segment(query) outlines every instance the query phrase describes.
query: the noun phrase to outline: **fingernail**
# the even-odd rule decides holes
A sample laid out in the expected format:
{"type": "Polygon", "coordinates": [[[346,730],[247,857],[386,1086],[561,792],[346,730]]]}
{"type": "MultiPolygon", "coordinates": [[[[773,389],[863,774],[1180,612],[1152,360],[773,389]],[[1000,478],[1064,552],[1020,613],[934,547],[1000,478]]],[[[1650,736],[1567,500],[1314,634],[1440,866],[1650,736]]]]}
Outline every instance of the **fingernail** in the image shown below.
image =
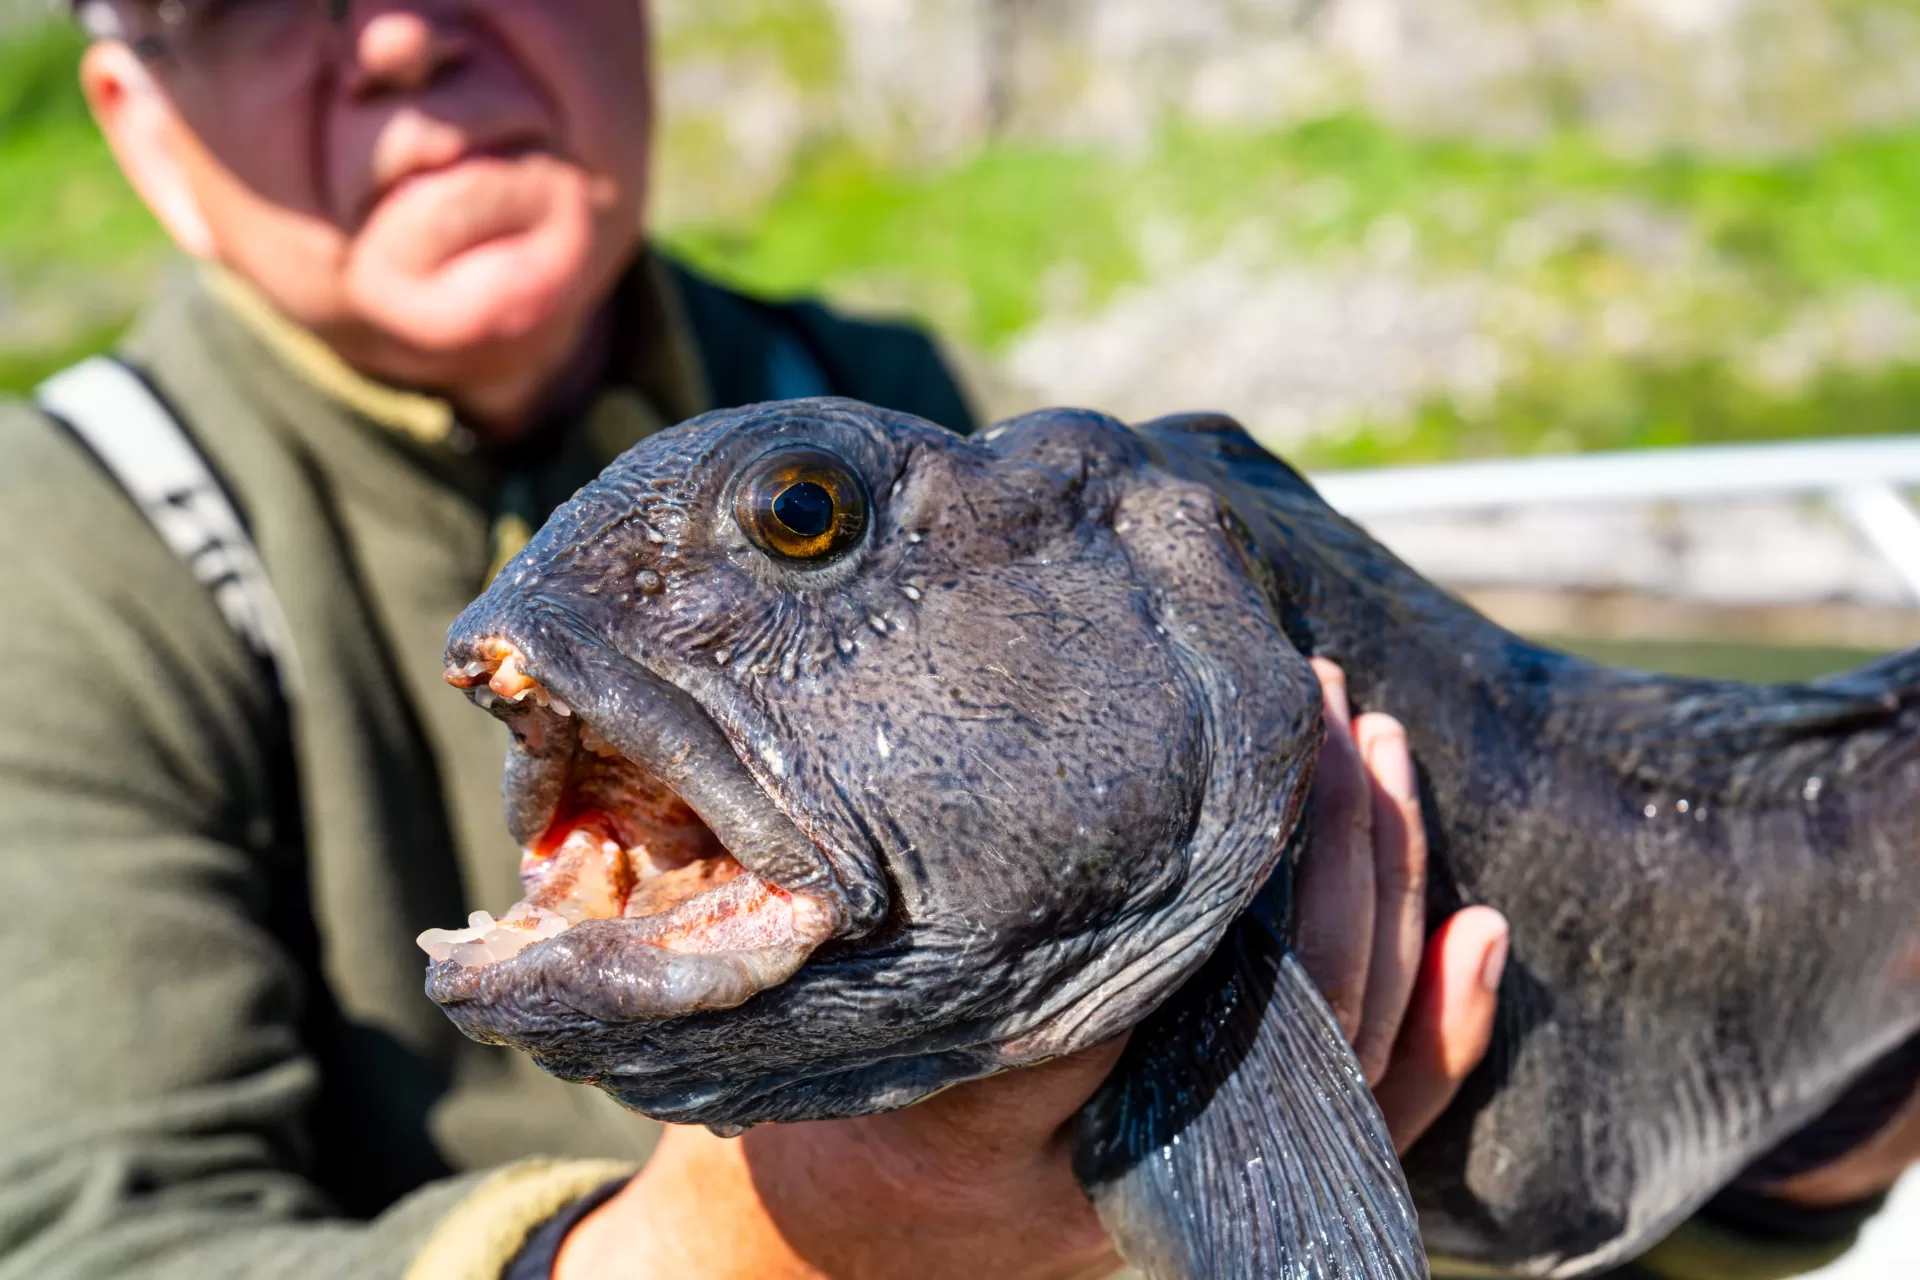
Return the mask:
{"type": "Polygon", "coordinates": [[[1378,784],[1393,798],[1400,801],[1411,800],[1414,796],[1414,782],[1410,755],[1404,736],[1398,733],[1388,733],[1374,737],[1368,748],[1368,767],[1378,784]]]}
{"type": "Polygon", "coordinates": [[[1349,707],[1343,669],[1322,657],[1310,660],[1322,687],[1324,713],[1328,719],[1342,725],[1350,724],[1349,707]]]}
{"type": "Polygon", "coordinates": [[[1504,931],[1489,949],[1483,961],[1480,976],[1481,984],[1485,990],[1491,993],[1498,991],[1509,954],[1509,937],[1504,931]]]}

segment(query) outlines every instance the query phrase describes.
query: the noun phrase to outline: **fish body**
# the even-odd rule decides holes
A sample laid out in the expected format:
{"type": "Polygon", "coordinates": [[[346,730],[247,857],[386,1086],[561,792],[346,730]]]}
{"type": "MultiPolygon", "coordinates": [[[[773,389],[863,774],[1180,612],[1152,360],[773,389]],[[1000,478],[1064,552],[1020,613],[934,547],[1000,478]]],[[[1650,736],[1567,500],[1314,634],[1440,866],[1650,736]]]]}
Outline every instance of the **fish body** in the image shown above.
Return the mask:
{"type": "Polygon", "coordinates": [[[1306,484],[1220,419],[1187,418],[1150,426],[1172,467],[1224,493],[1255,533],[1293,643],[1346,668],[1356,706],[1400,717],[1419,765],[1436,915],[1476,902],[1498,907],[1512,922],[1512,949],[1490,1054],[1459,1100],[1405,1160],[1432,1252],[1530,1274],[1576,1275],[1614,1264],[1655,1242],[1716,1189],[1821,1113],[1853,1081],[1920,1031],[1920,652],[1816,684],[1767,687],[1612,670],[1520,640],[1424,580],[1318,499],[1306,484]]]}
{"type": "Polygon", "coordinates": [[[1423,1248],[1511,1274],[1580,1275],[1636,1253],[1823,1110],[1920,1027],[1920,655],[1821,684],[1768,689],[1612,671],[1520,641],[1412,573],[1225,419],[1195,415],[1130,428],[1097,414],[1058,410],[1005,423],[973,441],[858,403],[821,399],[711,414],[641,443],[565,506],[452,629],[448,677],[514,727],[505,791],[529,897],[502,921],[428,935],[428,991],[470,1036],[515,1046],[653,1116],[721,1127],[892,1110],[956,1082],[1089,1047],[1132,1027],[1128,1054],[1077,1123],[1075,1168],[1125,1254],[1151,1275],[1424,1276],[1423,1248]],[[1290,871],[1321,726],[1310,655],[1341,662],[1358,703],[1408,725],[1432,848],[1433,910],[1487,902],[1514,923],[1494,1048],[1457,1103],[1400,1167],[1340,1033],[1288,951],[1290,871]]]}

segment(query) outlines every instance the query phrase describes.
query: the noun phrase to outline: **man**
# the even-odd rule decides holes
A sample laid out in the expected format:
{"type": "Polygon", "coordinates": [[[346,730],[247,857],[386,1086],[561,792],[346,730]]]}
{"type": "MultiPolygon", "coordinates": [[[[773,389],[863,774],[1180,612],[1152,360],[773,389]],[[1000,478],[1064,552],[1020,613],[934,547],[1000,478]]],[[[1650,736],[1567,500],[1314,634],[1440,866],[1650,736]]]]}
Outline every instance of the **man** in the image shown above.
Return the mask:
{"type": "MultiPolygon", "coordinates": [[[[909,331],[745,300],[647,251],[639,233],[647,179],[647,31],[635,0],[111,0],[86,8],[85,92],[125,174],[197,269],[146,314],[122,352],[180,420],[249,521],[289,643],[262,663],[72,431],[21,406],[0,411],[0,583],[16,697],[0,732],[0,890],[14,909],[0,940],[9,983],[0,992],[0,1273],[28,1276],[612,1276],[1100,1275],[1114,1259],[1066,1169],[1059,1127],[1097,1083],[1118,1047],[957,1090],[895,1117],[757,1130],[737,1143],[672,1129],[642,1177],[626,1182],[656,1132],[588,1090],[545,1079],[523,1057],[466,1043],[421,996],[417,930],[518,896],[496,794],[502,737],[439,684],[444,627],[554,505],[630,443],[705,408],[822,391],[855,395],[967,429],[967,409],[927,342],[909,331]]],[[[1421,956],[1419,829],[1403,738],[1389,720],[1336,716],[1304,898],[1325,927],[1303,946],[1357,1044],[1403,1147],[1435,1116],[1486,1044],[1506,931],[1490,911],[1462,912],[1421,956]]]]}

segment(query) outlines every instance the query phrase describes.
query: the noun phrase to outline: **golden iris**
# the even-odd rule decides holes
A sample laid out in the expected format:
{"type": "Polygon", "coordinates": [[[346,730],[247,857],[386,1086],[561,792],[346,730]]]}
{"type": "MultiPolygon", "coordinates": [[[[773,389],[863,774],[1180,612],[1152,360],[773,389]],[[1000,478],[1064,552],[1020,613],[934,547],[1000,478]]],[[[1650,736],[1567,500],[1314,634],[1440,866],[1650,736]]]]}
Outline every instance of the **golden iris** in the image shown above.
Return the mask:
{"type": "Polygon", "coordinates": [[[735,513],[738,523],[758,547],[777,558],[793,561],[819,561],[839,555],[857,542],[866,527],[868,504],[864,487],[846,464],[832,454],[814,447],[780,451],[756,462],[736,492],[735,513]]]}

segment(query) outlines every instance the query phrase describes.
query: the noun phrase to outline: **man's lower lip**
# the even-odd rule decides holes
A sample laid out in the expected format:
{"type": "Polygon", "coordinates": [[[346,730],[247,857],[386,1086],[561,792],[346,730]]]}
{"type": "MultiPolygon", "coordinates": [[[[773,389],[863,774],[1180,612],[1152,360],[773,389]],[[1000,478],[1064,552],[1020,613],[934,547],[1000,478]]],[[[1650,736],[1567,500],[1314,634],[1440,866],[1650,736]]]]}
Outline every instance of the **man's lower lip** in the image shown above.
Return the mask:
{"type": "Polygon", "coordinates": [[[476,149],[448,161],[411,170],[375,189],[366,197],[359,221],[363,226],[380,208],[396,198],[416,189],[440,181],[459,178],[478,168],[505,166],[530,158],[554,158],[552,153],[542,145],[528,143],[476,149]]]}

